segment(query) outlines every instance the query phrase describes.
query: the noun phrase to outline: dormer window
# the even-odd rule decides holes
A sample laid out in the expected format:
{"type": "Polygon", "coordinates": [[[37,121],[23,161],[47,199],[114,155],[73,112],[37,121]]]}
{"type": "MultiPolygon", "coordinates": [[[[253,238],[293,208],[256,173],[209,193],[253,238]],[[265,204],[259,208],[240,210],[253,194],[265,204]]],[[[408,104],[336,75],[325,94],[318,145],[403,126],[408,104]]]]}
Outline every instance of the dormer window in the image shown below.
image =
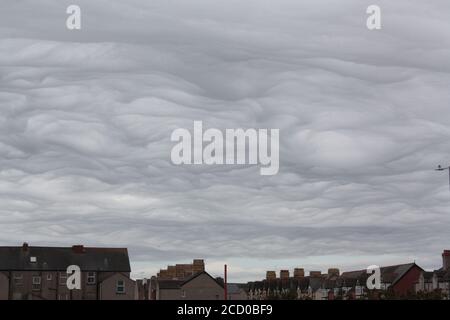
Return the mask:
{"type": "Polygon", "coordinates": [[[30,257],[30,262],[32,263],[36,263],[37,262],[37,258],[33,256],[30,257]]]}

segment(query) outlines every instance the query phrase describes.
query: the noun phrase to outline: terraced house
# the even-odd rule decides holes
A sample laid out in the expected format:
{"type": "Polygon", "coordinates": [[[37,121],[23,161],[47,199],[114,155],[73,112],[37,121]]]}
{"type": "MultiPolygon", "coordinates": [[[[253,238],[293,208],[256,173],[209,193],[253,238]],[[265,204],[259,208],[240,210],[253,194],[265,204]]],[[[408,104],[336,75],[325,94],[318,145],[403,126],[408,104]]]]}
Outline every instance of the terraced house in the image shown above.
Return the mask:
{"type": "Polygon", "coordinates": [[[296,268],[294,271],[294,276],[290,278],[288,270],[280,270],[280,277],[276,277],[275,271],[268,271],[265,279],[261,281],[251,282],[247,283],[249,299],[255,300],[276,299],[302,299],[323,300],[346,299],[390,298],[397,297],[406,297],[415,294],[415,290],[416,284],[421,274],[424,270],[414,263],[403,264],[383,267],[380,268],[381,278],[381,289],[370,292],[367,289],[366,283],[369,275],[366,270],[359,270],[340,273],[339,269],[335,268],[330,268],[326,274],[319,271],[310,271],[309,275],[305,277],[303,268],[296,268]]]}
{"type": "Polygon", "coordinates": [[[79,245],[68,247],[33,247],[25,243],[21,246],[15,247],[0,247],[0,300],[15,299],[60,300],[133,300],[136,294],[135,283],[130,277],[131,270],[127,248],[108,248],[86,247],[79,245]],[[69,290],[67,286],[67,268],[71,264],[79,267],[81,271],[81,289],[69,290]]]}

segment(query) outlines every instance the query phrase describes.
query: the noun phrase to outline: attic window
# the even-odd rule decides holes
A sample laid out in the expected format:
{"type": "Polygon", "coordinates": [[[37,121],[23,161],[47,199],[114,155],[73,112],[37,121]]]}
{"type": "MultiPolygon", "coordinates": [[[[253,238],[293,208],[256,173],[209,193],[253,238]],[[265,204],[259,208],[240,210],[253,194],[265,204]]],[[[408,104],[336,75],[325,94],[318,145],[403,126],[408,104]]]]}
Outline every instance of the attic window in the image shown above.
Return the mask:
{"type": "Polygon", "coordinates": [[[31,257],[30,258],[30,262],[32,263],[36,263],[37,262],[37,258],[33,256],[31,257]]]}

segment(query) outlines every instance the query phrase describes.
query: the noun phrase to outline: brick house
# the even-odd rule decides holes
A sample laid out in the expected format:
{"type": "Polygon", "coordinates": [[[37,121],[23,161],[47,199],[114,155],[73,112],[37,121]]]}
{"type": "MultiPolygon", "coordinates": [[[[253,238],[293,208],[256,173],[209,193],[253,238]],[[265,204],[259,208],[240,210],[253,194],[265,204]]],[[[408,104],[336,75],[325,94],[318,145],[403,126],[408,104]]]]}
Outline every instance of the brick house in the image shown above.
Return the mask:
{"type": "Polygon", "coordinates": [[[53,300],[127,300],[135,299],[135,283],[130,277],[130,266],[127,248],[97,248],[78,245],[71,247],[34,247],[25,243],[20,247],[0,247],[0,300],[14,299],[53,300]],[[67,277],[67,267],[71,265],[79,266],[81,271],[81,289],[69,290],[66,285],[67,277]]]}
{"type": "MultiPolygon", "coordinates": [[[[404,264],[382,267],[380,268],[381,278],[381,290],[386,290],[392,292],[396,297],[406,296],[415,292],[415,285],[421,274],[424,270],[413,262],[413,263],[404,264]]],[[[353,298],[358,298],[364,294],[367,279],[369,275],[368,275],[366,270],[357,270],[359,271],[343,272],[338,282],[341,281],[343,287],[353,288],[353,298]]]]}

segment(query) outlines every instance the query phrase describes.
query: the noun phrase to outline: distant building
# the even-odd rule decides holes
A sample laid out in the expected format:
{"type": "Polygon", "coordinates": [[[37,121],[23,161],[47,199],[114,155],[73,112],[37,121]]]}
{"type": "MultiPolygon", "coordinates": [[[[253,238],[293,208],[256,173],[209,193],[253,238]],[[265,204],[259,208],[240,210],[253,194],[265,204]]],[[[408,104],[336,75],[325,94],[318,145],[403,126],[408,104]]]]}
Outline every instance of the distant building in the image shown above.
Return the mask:
{"type": "MultiPolygon", "coordinates": [[[[381,290],[388,290],[395,296],[400,297],[410,295],[415,293],[415,285],[421,274],[424,270],[413,262],[412,263],[390,266],[380,268],[381,276],[381,290]]],[[[359,298],[365,294],[366,289],[366,282],[369,275],[366,270],[358,270],[360,271],[343,272],[339,280],[340,280],[343,287],[354,289],[352,293],[353,298],[359,298]]]]}
{"type": "Polygon", "coordinates": [[[149,280],[137,280],[137,285],[138,299],[151,300],[224,300],[224,285],[222,279],[215,279],[206,272],[204,260],[195,258],[191,264],[179,264],[173,265],[161,270],[149,280]]]}
{"type": "Polygon", "coordinates": [[[25,243],[20,247],[0,247],[0,299],[4,300],[9,299],[68,300],[129,300],[135,298],[135,283],[130,277],[130,266],[127,248],[97,248],[78,245],[71,247],[34,247],[25,243]],[[66,285],[67,277],[67,267],[71,265],[78,265],[81,270],[81,289],[69,290],[66,285]]]}
{"type": "Polygon", "coordinates": [[[148,279],[137,279],[136,282],[136,299],[139,300],[151,300],[150,287],[150,280],[148,279]]]}
{"type": "Polygon", "coordinates": [[[278,299],[313,299],[317,300],[328,299],[328,290],[325,290],[325,285],[331,283],[339,276],[339,269],[334,268],[329,270],[329,274],[324,274],[320,271],[310,271],[309,276],[305,276],[304,268],[294,268],[293,277],[289,277],[289,273],[284,270],[280,270],[280,277],[276,278],[274,270],[266,273],[266,279],[259,281],[247,283],[247,289],[248,299],[255,300],[278,299]]]}
{"type": "Polygon", "coordinates": [[[246,285],[234,283],[228,283],[227,288],[227,299],[230,300],[247,300],[248,298],[247,292],[248,290],[246,285]]]}
{"type": "Polygon", "coordinates": [[[205,265],[203,259],[194,259],[192,264],[178,264],[169,266],[165,269],[161,269],[157,275],[158,279],[170,279],[174,280],[179,279],[184,279],[201,272],[205,271],[205,265]]]}
{"type": "Polygon", "coordinates": [[[450,299],[450,250],[444,250],[442,254],[442,266],[440,269],[432,271],[423,271],[420,275],[415,288],[419,299],[423,295],[434,293],[435,297],[440,297],[446,299],[450,299]]]}
{"type": "Polygon", "coordinates": [[[154,294],[153,296],[155,300],[224,300],[224,288],[222,283],[204,271],[203,271],[183,280],[172,280],[153,277],[151,281],[151,284],[154,294]]]}
{"type": "MultiPolygon", "coordinates": [[[[294,277],[287,277],[288,273],[284,270],[280,271],[280,278],[275,278],[273,272],[267,273],[265,280],[247,283],[249,299],[257,300],[274,299],[304,299],[323,300],[346,299],[367,299],[369,293],[366,284],[367,279],[369,275],[366,270],[351,271],[340,274],[339,268],[330,268],[326,274],[319,271],[310,271],[308,276],[304,276],[304,268],[296,268],[294,271],[294,277]]],[[[410,294],[414,294],[416,283],[424,270],[414,263],[397,265],[380,268],[381,276],[381,288],[378,297],[382,299],[381,292],[388,296],[406,296],[410,294]]]]}

